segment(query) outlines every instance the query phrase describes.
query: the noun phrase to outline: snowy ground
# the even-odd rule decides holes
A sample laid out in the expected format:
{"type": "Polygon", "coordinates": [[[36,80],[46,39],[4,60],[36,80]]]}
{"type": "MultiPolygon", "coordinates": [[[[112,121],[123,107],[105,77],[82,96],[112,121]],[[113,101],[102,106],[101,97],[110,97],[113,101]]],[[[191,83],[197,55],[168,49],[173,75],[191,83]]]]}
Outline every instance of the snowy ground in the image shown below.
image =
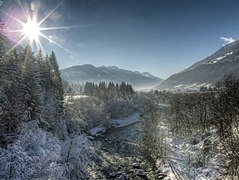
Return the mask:
{"type": "Polygon", "coordinates": [[[73,103],[70,101],[75,100],[89,97],[86,95],[67,95],[65,96],[64,97],[64,101],[67,103],[73,103]]]}
{"type": "MultiPolygon", "coordinates": [[[[130,125],[139,121],[139,113],[134,113],[134,114],[125,118],[121,119],[115,119],[111,120],[112,122],[112,126],[113,128],[117,128],[124,127],[130,125]]],[[[101,135],[107,131],[107,129],[102,125],[98,125],[100,126],[95,127],[88,131],[88,133],[92,136],[96,137],[100,135],[101,135]]]]}
{"type": "Polygon", "coordinates": [[[186,137],[174,136],[169,132],[167,126],[164,124],[160,124],[160,132],[165,134],[167,133],[165,140],[164,138],[165,147],[167,147],[168,152],[167,157],[168,155],[168,162],[160,168],[165,172],[167,172],[168,176],[172,179],[186,179],[209,180],[213,180],[220,176],[220,169],[219,165],[221,162],[220,155],[215,145],[217,138],[216,132],[213,129],[209,132],[202,135],[197,135],[196,133],[191,136],[186,137]]]}
{"type": "Polygon", "coordinates": [[[139,122],[139,113],[134,113],[134,114],[130,116],[123,119],[118,119],[112,120],[113,122],[113,127],[115,128],[124,127],[130,125],[134,123],[139,122]]]}

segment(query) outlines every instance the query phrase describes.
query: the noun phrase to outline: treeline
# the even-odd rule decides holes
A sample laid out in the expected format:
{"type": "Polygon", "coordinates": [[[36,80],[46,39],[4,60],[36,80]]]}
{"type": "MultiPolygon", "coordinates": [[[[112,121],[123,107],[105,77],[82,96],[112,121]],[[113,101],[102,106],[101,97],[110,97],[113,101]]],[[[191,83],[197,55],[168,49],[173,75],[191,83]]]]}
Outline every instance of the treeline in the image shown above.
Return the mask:
{"type": "Polygon", "coordinates": [[[84,87],[84,94],[92,96],[101,96],[105,94],[110,94],[116,96],[125,96],[123,97],[129,96],[133,94],[134,94],[134,89],[133,91],[132,85],[128,84],[124,82],[123,82],[120,84],[116,83],[115,85],[113,82],[109,82],[108,84],[105,82],[101,82],[98,84],[97,84],[90,82],[86,82],[85,86],[84,87]]]}
{"type": "Polygon", "coordinates": [[[196,132],[200,134],[210,133],[211,128],[217,128],[217,133],[220,138],[219,144],[221,153],[225,162],[223,165],[226,170],[227,179],[228,178],[234,179],[232,178],[238,177],[239,159],[239,90],[239,79],[237,74],[226,75],[224,79],[217,83],[215,90],[201,93],[200,92],[188,93],[183,93],[171,94],[170,101],[170,106],[168,119],[170,124],[171,131],[175,134],[186,135],[190,135],[196,132]]]}
{"type": "Polygon", "coordinates": [[[63,137],[60,131],[54,131],[56,126],[60,126],[60,118],[63,112],[63,93],[62,82],[58,65],[54,52],[44,57],[41,51],[35,56],[30,46],[26,47],[23,52],[18,52],[15,50],[8,52],[1,45],[0,70],[0,141],[0,145],[3,146],[12,141],[13,135],[17,127],[19,128],[22,124],[33,120],[37,121],[40,126],[57,134],[63,137]]]}

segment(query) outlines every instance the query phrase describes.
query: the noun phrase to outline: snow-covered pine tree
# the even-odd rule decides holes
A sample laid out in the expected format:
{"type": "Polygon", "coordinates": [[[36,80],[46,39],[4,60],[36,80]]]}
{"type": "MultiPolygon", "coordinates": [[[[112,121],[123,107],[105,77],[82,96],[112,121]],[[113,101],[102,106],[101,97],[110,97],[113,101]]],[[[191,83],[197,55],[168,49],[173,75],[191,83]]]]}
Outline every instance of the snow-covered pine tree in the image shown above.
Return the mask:
{"type": "Polygon", "coordinates": [[[22,85],[21,89],[22,97],[22,101],[24,105],[22,113],[22,117],[25,121],[36,120],[40,123],[43,120],[41,116],[42,116],[43,104],[43,96],[41,87],[40,82],[40,76],[35,57],[30,46],[27,46],[25,49],[23,54],[21,58],[23,62],[21,70],[22,70],[21,75],[22,85]]]}
{"type": "Polygon", "coordinates": [[[8,53],[9,49],[9,42],[5,33],[4,32],[5,26],[4,28],[4,23],[1,19],[0,22],[0,146],[4,146],[8,143],[13,140],[13,132],[19,122],[18,121],[18,112],[15,108],[16,103],[17,101],[17,97],[15,96],[18,90],[19,78],[19,64],[18,57],[17,53],[15,49],[8,53]]]}
{"type": "Polygon", "coordinates": [[[8,53],[10,54],[6,55],[5,54],[0,57],[2,57],[0,63],[0,145],[4,145],[3,146],[13,139],[13,134],[12,134],[18,123],[18,115],[17,111],[15,107],[17,101],[17,97],[15,95],[17,94],[18,88],[19,78],[18,80],[19,71],[16,56],[14,56],[14,53],[8,53]]]}
{"type": "MultiPolygon", "coordinates": [[[[52,51],[49,57],[49,61],[51,66],[51,76],[52,82],[54,86],[57,93],[56,95],[59,101],[59,102],[63,103],[63,97],[64,93],[62,83],[61,74],[59,69],[59,65],[58,65],[56,57],[54,52],[52,51]]],[[[61,107],[62,109],[62,104],[61,107]]]]}
{"type": "Polygon", "coordinates": [[[39,67],[40,69],[41,81],[42,87],[44,91],[44,106],[45,114],[48,114],[45,117],[46,122],[49,124],[48,130],[52,132],[54,134],[56,134],[61,137],[64,138],[66,131],[64,116],[63,105],[63,97],[64,93],[63,88],[62,81],[58,65],[55,54],[53,51],[50,55],[50,56],[46,55],[45,59],[41,60],[41,54],[38,54],[38,65],[41,64],[39,67]]]}

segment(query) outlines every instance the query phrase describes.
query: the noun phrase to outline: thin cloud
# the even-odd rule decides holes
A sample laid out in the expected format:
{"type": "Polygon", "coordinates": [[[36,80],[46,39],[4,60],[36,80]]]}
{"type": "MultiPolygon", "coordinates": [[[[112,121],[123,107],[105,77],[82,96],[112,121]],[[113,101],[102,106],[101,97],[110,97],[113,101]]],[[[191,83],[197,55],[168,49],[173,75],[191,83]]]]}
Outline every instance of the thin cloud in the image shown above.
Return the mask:
{"type": "Polygon", "coordinates": [[[231,37],[220,37],[220,40],[224,43],[222,45],[224,46],[233,42],[237,40],[231,37]]]}

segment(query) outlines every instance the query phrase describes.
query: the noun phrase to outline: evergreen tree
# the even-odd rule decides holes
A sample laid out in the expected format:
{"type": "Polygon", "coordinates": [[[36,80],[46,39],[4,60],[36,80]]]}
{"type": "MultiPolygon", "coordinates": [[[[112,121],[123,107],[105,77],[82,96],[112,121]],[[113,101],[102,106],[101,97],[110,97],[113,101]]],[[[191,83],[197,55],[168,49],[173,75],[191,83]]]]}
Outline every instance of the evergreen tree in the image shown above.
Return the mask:
{"type": "Polygon", "coordinates": [[[94,95],[97,88],[97,84],[96,86],[95,84],[90,82],[86,82],[84,89],[84,94],[92,96],[94,95]]]}
{"type": "Polygon", "coordinates": [[[119,89],[122,95],[125,96],[126,96],[126,83],[124,82],[123,81],[120,85],[119,89]]]}
{"type": "Polygon", "coordinates": [[[118,97],[119,94],[119,85],[120,84],[116,83],[115,88],[115,90],[117,94],[118,97]]]}
{"type": "Polygon", "coordinates": [[[23,63],[22,67],[21,78],[23,85],[21,88],[21,92],[23,96],[22,98],[22,102],[24,102],[25,107],[23,107],[23,119],[27,120],[41,120],[41,112],[43,104],[41,91],[40,80],[39,71],[37,67],[36,60],[30,46],[27,46],[24,51],[22,58],[23,63]]]}
{"type": "Polygon", "coordinates": [[[45,65],[44,58],[42,52],[42,50],[40,49],[37,56],[36,57],[38,67],[39,71],[40,78],[41,82],[41,86],[44,86],[45,84],[45,77],[46,79],[45,75],[46,77],[45,72],[45,65]]]}
{"type": "Polygon", "coordinates": [[[99,85],[99,90],[102,91],[106,91],[107,87],[106,89],[106,83],[104,82],[100,82],[99,85]]]}
{"type": "Polygon", "coordinates": [[[112,91],[115,90],[115,86],[113,82],[109,82],[108,86],[108,90],[112,91]]]}
{"type": "Polygon", "coordinates": [[[132,86],[133,85],[127,84],[126,87],[126,91],[127,95],[132,95],[134,92],[132,86]]]}
{"type": "Polygon", "coordinates": [[[52,81],[57,93],[56,96],[58,97],[59,101],[61,101],[63,102],[64,97],[63,99],[63,97],[64,93],[62,83],[61,74],[59,69],[59,65],[58,65],[56,57],[54,52],[52,51],[49,57],[49,62],[51,66],[51,77],[52,81]]]}
{"type": "Polygon", "coordinates": [[[19,114],[21,113],[18,105],[19,83],[19,68],[18,64],[19,62],[17,58],[16,51],[11,51],[13,52],[7,55],[3,54],[2,54],[0,62],[0,145],[3,145],[12,141],[13,137],[13,132],[20,122],[19,118],[19,114]]]}
{"type": "MultiPolygon", "coordinates": [[[[62,83],[61,74],[59,68],[59,66],[57,62],[55,53],[52,51],[49,57],[50,71],[50,75],[53,85],[55,89],[57,99],[63,103],[64,95],[64,93],[62,83]]],[[[62,105],[61,103],[61,107],[63,107],[62,105]]]]}

